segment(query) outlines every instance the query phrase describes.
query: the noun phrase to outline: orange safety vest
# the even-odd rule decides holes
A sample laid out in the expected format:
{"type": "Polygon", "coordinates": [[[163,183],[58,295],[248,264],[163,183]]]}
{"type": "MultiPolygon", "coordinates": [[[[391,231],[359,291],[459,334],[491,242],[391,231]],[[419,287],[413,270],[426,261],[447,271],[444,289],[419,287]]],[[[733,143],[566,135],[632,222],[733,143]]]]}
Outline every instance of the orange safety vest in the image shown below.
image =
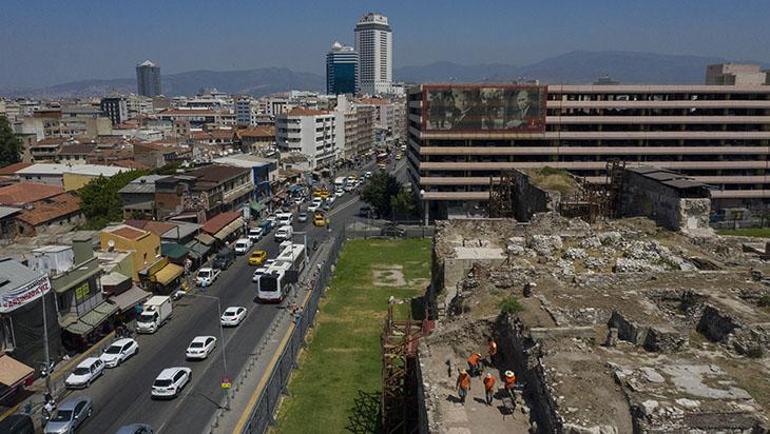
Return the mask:
{"type": "Polygon", "coordinates": [[[464,390],[469,390],[470,388],[470,375],[466,373],[467,374],[460,374],[457,381],[458,387],[462,388],[464,390]]]}
{"type": "Polygon", "coordinates": [[[490,341],[488,345],[489,347],[489,355],[492,356],[496,355],[497,351],[497,345],[495,341],[490,341]]]}
{"type": "Polygon", "coordinates": [[[505,384],[505,388],[508,389],[512,388],[515,385],[516,381],[516,377],[515,375],[511,377],[504,377],[505,384]]]}
{"type": "Polygon", "coordinates": [[[485,388],[485,390],[489,391],[493,390],[496,381],[494,377],[485,377],[484,381],[483,381],[485,388]]]}
{"type": "Polygon", "coordinates": [[[474,353],[467,359],[467,361],[470,365],[475,367],[476,366],[479,364],[481,357],[478,355],[474,353]]]}

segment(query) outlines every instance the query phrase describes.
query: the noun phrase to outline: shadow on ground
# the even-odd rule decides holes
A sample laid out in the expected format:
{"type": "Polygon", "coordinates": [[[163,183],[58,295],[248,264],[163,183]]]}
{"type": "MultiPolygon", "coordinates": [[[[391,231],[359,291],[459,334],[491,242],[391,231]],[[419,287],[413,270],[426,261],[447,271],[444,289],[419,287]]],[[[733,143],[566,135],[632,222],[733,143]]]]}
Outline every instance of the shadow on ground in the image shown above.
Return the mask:
{"type": "Polygon", "coordinates": [[[380,415],[380,395],[377,393],[368,393],[362,390],[358,390],[358,395],[355,400],[348,419],[348,423],[346,427],[347,431],[354,434],[360,434],[377,433],[381,432],[380,415]]]}

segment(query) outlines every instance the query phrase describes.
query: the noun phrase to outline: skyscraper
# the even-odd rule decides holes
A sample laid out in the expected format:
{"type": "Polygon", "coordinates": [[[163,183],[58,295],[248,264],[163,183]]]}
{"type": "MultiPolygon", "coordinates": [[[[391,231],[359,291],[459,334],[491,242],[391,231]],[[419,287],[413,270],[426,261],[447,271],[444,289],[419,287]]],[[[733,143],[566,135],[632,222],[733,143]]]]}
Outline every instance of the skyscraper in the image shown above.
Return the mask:
{"type": "Polygon", "coordinates": [[[355,49],[359,55],[359,91],[372,95],[390,92],[392,81],[392,31],[386,16],[369,12],[360,19],[355,28],[355,49]]]}
{"type": "Polygon", "coordinates": [[[146,61],[136,66],[137,86],[138,94],[142,96],[152,97],[161,95],[161,84],[160,67],[156,65],[149,60],[146,61]]]}
{"type": "Polygon", "coordinates": [[[326,68],[327,90],[327,94],[354,94],[357,92],[359,60],[358,54],[352,47],[343,45],[339,42],[335,41],[326,57],[326,68]]]}

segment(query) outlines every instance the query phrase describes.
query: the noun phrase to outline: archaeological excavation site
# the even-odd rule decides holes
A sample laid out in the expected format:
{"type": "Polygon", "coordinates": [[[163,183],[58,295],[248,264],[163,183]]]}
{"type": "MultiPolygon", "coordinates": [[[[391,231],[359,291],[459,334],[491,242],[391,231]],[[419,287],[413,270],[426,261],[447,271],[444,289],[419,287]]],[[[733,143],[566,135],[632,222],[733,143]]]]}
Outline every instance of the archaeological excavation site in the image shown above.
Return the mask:
{"type": "Polygon", "coordinates": [[[423,433],[767,433],[770,404],[770,255],[762,239],[718,236],[708,228],[708,204],[696,182],[666,178],[666,172],[637,170],[623,176],[613,216],[594,211],[604,205],[567,203],[570,197],[531,183],[531,177],[521,174],[505,194],[537,195],[541,205],[517,211],[517,218],[460,219],[438,222],[433,245],[432,281],[425,298],[434,323],[415,343],[412,359],[417,429],[423,433]],[[496,341],[497,352],[471,380],[465,401],[460,398],[457,387],[470,355],[477,353],[487,360],[489,339],[496,341]],[[486,403],[483,379],[489,374],[496,380],[490,405],[486,403]],[[506,372],[515,373],[516,387],[502,387],[506,372]]]}

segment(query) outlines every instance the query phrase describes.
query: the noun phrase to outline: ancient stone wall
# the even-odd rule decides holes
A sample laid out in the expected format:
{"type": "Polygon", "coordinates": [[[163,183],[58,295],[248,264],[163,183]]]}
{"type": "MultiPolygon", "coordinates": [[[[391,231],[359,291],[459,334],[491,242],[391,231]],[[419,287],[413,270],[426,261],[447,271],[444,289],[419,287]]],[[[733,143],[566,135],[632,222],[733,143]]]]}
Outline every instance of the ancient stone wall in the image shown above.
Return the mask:
{"type": "Polygon", "coordinates": [[[529,175],[521,171],[517,170],[513,172],[514,187],[514,201],[513,206],[514,216],[517,220],[522,222],[529,221],[535,213],[554,211],[558,210],[558,205],[560,201],[560,194],[556,192],[544,190],[532,184],[529,175]]]}

